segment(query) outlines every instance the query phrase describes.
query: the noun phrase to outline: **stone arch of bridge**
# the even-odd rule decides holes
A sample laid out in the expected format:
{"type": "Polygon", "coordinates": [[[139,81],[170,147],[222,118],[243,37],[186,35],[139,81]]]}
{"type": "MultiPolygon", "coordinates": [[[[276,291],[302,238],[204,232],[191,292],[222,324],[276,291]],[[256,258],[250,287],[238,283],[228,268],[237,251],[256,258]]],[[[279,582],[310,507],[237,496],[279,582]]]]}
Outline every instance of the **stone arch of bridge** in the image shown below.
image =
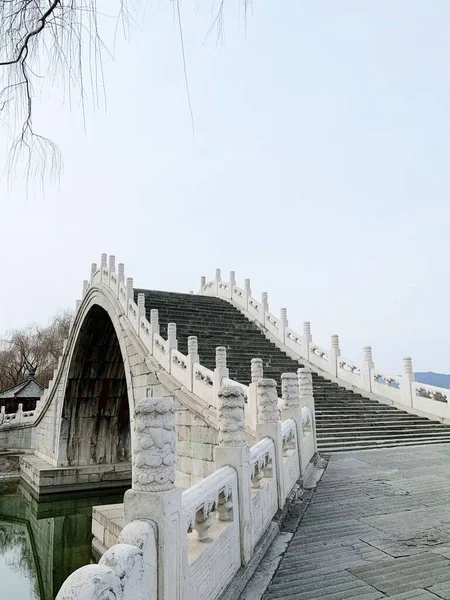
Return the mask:
{"type": "Polygon", "coordinates": [[[68,357],[68,366],[63,386],[62,403],[60,409],[57,464],[61,466],[84,466],[104,464],[113,464],[131,461],[131,436],[130,417],[133,413],[134,403],[132,379],[129,364],[129,351],[120,320],[120,308],[105,295],[94,289],[87,295],[78,314],[75,339],[68,357]]]}

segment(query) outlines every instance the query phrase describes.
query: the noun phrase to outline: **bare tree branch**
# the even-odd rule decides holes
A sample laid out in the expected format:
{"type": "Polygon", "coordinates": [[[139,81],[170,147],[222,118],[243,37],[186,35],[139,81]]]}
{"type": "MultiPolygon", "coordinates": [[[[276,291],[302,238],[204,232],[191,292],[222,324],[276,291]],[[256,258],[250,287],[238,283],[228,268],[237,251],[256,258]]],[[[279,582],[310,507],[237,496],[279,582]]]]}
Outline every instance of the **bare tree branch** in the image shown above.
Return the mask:
{"type": "Polygon", "coordinates": [[[23,329],[13,330],[0,339],[0,390],[8,388],[20,383],[25,380],[31,370],[35,371],[36,377],[43,385],[47,385],[52,376],[62,350],[64,341],[67,337],[72,316],[72,311],[65,311],[56,315],[47,326],[31,325],[23,329]]]}
{"type": "MultiPolygon", "coordinates": [[[[151,4],[150,0],[113,0],[117,15],[106,15],[98,10],[98,0],[0,0],[0,119],[6,126],[11,139],[11,149],[7,167],[8,175],[14,173],[17,167],[23,165],[28,181],[31,176],[39,176],[42,182],[58,180],[62,169],[62,161],[59,149],[51,140],[35,131],[33,122],[34,106],[40,90],[34,90],[47,82],[54,87],[63,87],[63,96],[71,108],[77,96],[84,122],[87,102],[92,101],[94,108],[99,108],[102,103],[106,106],[106,94],[103,73],[103,53],[109,53],[100,33],[99,19],[112,18],[116,20],[113,48],[120,25],[124,36],[128,37],[131,23],[136,26],[142,6],[151,4]]],[[[187,72],[187,63],[181,14],[181,0],[159,0],[157,8],[166,1],[172,3],[180,37],[183,72],[187,99],[192,125],[194,131],[193,112],[187,72]]],[[[227,0],[198,0],[198,5],[207,1],[211,3],[212,21],[208,36],[215,30],[217,44],[223,41],[224,8],[227,0]]],[[[233,0],[243,10],[245,23],[251,0],[233,0]]]]}

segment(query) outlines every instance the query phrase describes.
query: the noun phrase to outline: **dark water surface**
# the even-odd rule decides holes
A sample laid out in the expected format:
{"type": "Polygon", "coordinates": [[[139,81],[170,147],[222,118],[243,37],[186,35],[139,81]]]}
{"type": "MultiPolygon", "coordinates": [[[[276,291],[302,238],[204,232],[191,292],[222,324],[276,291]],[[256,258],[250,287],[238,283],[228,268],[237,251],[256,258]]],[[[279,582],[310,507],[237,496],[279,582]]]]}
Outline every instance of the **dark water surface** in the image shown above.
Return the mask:
{"type": "Polygon", "coordinates": [[[92,551],[91,518],[92,506],[122,502],[124,490],[116,490],[104,493],[60,495],[53,496],[37,501],[23,484],[15,483],[0,483],[0,600],[54,600],[64,580],[79,567],[96,561],[92,551]]]}

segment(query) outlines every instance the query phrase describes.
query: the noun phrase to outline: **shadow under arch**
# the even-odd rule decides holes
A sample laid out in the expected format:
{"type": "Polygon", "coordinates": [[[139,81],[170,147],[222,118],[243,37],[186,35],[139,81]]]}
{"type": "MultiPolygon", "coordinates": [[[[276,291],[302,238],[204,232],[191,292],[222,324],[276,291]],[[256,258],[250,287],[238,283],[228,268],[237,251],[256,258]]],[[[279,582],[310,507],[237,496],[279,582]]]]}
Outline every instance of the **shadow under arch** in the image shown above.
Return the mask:
{"type": "Polygon", "coordinates": [[[123,356],[113,324],[106,310],[97,305],[93,305],[85,317],[79,332],[69,368],[62,412],[60,438],[60,448],[64,457],[62,463],[68,466],[82,466],[128,462],[131,458],[131,437],[129,404],[123,356]]]}

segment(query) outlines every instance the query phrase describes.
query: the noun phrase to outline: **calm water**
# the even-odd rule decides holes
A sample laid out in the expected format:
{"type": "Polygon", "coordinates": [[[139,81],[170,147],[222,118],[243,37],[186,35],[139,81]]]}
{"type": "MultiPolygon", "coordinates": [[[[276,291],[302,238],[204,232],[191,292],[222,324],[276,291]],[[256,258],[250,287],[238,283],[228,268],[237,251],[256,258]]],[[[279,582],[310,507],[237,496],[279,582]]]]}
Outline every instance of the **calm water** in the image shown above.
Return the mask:
{"type": "Polygon", "coordinates": [[[97,561],[92,553],[91,516],[92,506],[122,502],[124,490],[98,495],[82,496],[73,494],[53,497],[37,502],[23,484],[0,484],[0,600],[53,600],[67,576],[79,567],[97,561]]]}

